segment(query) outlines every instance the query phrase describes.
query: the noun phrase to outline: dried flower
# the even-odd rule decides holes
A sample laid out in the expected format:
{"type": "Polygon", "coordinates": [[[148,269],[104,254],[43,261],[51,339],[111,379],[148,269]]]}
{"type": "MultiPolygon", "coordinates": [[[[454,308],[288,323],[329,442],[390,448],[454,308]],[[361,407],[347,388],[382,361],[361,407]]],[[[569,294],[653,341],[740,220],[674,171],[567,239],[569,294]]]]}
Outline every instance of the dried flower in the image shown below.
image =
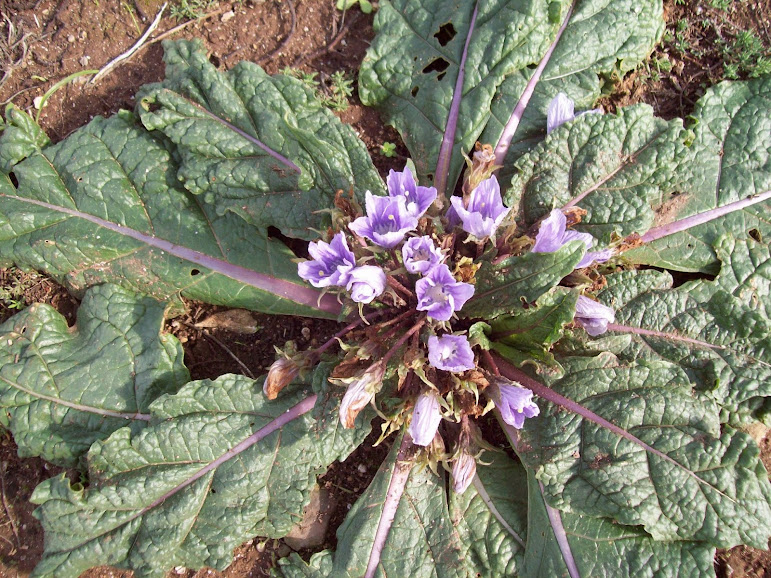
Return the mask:
{"type": "Polygon", "coordinates": [[[428,236],[414,237],[407,240],[402,247],[402,255],[404,265],[408,272],[416,274],[418,273],[425,274],[432,268],[441,262],[444,258],[440,250],[434,246],[432,239],[428,236]]]}
{"type": "Polygon", "coordinates": [[[579,296],[576,305],[574,320],[577,324],[584,328],[589,335],[596,336],[606,332],[608,324],[614,322],[615,318],[615,313],[613,309],[597,302],[584,296],[579,296]]]}
{"type": "Polygon", "coordinates": [[[366,191],[365,202],[367,216],[358,218],[348,226],[357,235],[365,237],[377,245],[386,248],[393,248],[402,241],[406,233],[416,228],[419,220],[409,213],[406,206],[405,196],[391,197],[374,196],[371,192],[366,191]]]}
{"type": "Polygon", "coordinates": [[[326,287],[332,285],[346,286],[348,279],[348,275],[355,266],[355,257],[348,247],[346,239],[343,233],[337,233],[329,244],[323,241],[309,243],[308,251],[314,260],[302,262],[298,266],[298,273],[301,278],[309,282],[315,287],[326,287]]]}
{"type": "Polygon", "coordinates": [[[409,167],[405,166],[404,172],[399,172],[391,170],[387,178],[387,186],[390,197],[403,197],[406,203],[405,205],[408,214],[416,218],[420,218],[437,197],[437,190],[433,187],[428,187],[418,186],[409,167]]]}
{"type": "Polygon", "coordinates": [[[447,321],[452,317],[453,313],[461,309],[464,304],[474,294],[474,286],[470,284],[456,281],[446,264],[440,264],[431,269],[426,276],[416,282],[415,289],[418,300],[417,311],[428,311],[428,316],[439,321],[447,321]]]}
{"type": "Polygon", "coordinates": [[[561,125],[565,123],[573,120],[579,116],[586,114],[601,114],[605,111],[601,108],[585,111],[578,114],[574,114],[574,101],[568,97],[565,93],[560,92],[557,96],[550,101],[547,110],[547,135],[561,125]]]}
{"type": "Polygon", "coordinates": [[[453,483],[453,488],[456,493],[460,494],[464,493],[473,480],[476,474],[476,459],[464,448],[460,453],[453,463],[452,471],[453,483]]]}
{"type": "Polygon", "coordinates": [[[462,186],[464,202],[468,200],[468,195],[483,181],[490,178],[493,172],[502,167],[499,165],[495,165],[495,155],[493,147],[488,144],[481,145],[477,141],[471,160],[465,159],[468,169],[462,186]]]}
{"type": "Polygon", "coordinates": [[[271,400],[276,399],[278,393],[291,383],[294,378],[298,375],[300,368],[298,364],[292,359],[281,357],[272,364],[269,369],[263,387],[264,394],[271,400]]]}
{"type": "Polygon", "coordinates": [[[359,377],[351,383],[343,397],[339,410],[339,414],[340,420],[344,428],[349,429],[353,428],[356,417],[367,404],[373,399],[376,392],[380,389],[385,371],[385,366],[380,363],[376,363],[371,366],[359,377]]]}
{"type": "Polygon", "coordinates": [[[409,428],[409,433],[416,445],[427,446],[431,443],[437,431],[442,418],[440,410],[440,405],[436,393],[432,391],[428,391],[421,394],[418,398],[412,415],[412,419],[409,428]]]}
{"type": "Polygon", "coordinates": [[[460,197],[454,197],[450,199],[452,206],[461,222],[463,230],[471,234],[478,239],[493,236],[499,225],[510,210],[503,204],[499,184],[495,175],[491,177],[481,182],[471,193],[466,207],[460,197]]]}
{"type": "MultiPolygon", "coordinates": [[[[591,234],[567,229],[567,219],[560,209],[554,209],[547,218],[542,221],[531,252],[555,252],[568,243],[575,240],[582,241],[588,250],[595,241],[591,234]]],[[[598,252],[586,252],[580,262],[576,265],[576,269],[586,267],[595,262],[602,263],[613,257],[614,249],[606,249],[598,252]]]]}
{"type": "Polygon", "coordinates": [[[475,368],[474,356],[467,338],[463,336],[451,335],[447,334],[439,338],[435,336],[430,336],[428,340],[428,358],[431,365],[436,368],[441,370],[459,373],[475,368]]]}
{"type": "Polygon", "coordinates": [[[368,265],[357,267],[350,272],[346,289],[349,291],[353,300],[358,303],[369,303],[375,298],[382,294],[385,289],[386,283],[386,275],[380,267],[368,265]]]}
{"type": "Polygon", "coordinates": [[[523,427],[525,418],[531,418],[537,416],[540,412],[539,407],[532,401],[533,391],[520,386],[508,383],[503,383],[499,380],[492,389],[493,399],[497,408],[500,410],[503,420],[508,424],[518,429],[523,427]]]}

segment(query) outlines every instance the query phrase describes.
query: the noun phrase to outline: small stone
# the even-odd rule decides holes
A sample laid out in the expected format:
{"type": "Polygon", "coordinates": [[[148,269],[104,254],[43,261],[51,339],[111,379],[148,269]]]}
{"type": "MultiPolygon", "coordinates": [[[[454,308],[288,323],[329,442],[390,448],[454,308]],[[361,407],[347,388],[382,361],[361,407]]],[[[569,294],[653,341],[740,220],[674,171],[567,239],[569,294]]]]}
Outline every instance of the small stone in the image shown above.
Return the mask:
{"type": "Polygon", "coordinates": [[[303,327],[301,331],[301,333],[304,339],[309,339],[311,335],[311,331],[309,327],[303,327]]]}
{"type": "Polygon", "coordinates": [[[76,39],[74,35],[71,34],[67,36],[67,41],[70,43],[74,43],[76,39]]]}
{"type": "Polygon", "coordinates": [[[229,21],[235,17],[235,11],[231,10],[226,12],[221,16],[221,22],[225,23],[229,21]]]}
{"type": "Polygon", "coordinates": [[[361,464],[360,463],[357,467],[357,470],[361,473],[363,474],[366,473],[367,469],[365,465],[361,464]]]}
{"type": "Polygon", "coordinates": [[[89,65],[90,57],[90,56],[85,55],[79,59],[79,62],[81,66],[85,67],[89,65]]]}
{"type": "Polygon", "coordinates": [[[87,37],[88,36],[86,31],[84,30],[80,30],[78,34],[78,37],[81,41],[86,39],[87,37]]]}
{"type": "Polygon", "coordinates": [[[41,106],[43,102],[43,97],[41,96],[36,96],[33,100],[33,104],[35,108],[35,109],[40,110],[41,106]]]}

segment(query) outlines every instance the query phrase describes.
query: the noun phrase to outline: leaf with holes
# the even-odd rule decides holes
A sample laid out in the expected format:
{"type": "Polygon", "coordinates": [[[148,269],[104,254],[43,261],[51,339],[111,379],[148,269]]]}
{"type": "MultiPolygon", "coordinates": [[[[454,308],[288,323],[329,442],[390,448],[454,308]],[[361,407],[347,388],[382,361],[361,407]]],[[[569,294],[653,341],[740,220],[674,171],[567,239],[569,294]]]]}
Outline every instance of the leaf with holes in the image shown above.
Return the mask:
{"type": "Polygon", "coordinates": [[[77,324],[70,330],[65,318],[49,305],[34,305],[0,325],[0,423],[11,430],[22,457],[39,456],[50,462],[72,468],[94,441],[104,439],[117,429],[128,425],[135,434],[149,422],[148,407],[161,394],[173,392],[189,381],[189,375],[183,364],[183,351],[176,338],[160,333],[164,320],[164,305],[149,298],[135,295],[116,286],[103,285],[87,291],[79,310],[77,324]]]}

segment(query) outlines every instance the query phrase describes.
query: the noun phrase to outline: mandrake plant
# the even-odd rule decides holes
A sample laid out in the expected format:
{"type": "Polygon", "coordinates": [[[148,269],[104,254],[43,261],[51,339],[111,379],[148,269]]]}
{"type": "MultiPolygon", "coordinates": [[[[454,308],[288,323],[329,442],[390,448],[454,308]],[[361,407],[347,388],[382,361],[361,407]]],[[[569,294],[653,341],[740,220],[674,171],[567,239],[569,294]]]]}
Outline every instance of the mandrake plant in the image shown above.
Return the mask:
{"type": "Polygon", "coordinates": [[[172,566],[225,568],[237,545],[255,536],[282,538],[300,517],[319,474],[363,443],[377,414],[393,449],[337,531],[337,550],[280,559],[276,576],[711,576],[715,549],[743,543],[764,549],[771,534],[771,486],[748,426],[771,421],[771,299],[771,77],[710,88],[687,121],[658,119],[645,104],[610,114],[591,109],[608,80],[643,62],[663,31],[661,0],[493,1],[382,0],[375,20],[376,35],[359,74],[359,96],[398,129],[411,156],[409,165],[381,180],[361,142],[299,80],[243,63],[224,73],[214,69],[198,42],[165,43],[166,80],[140,89],[135,110],[95,120],[55,145],[27,115],[10,106],[0,143],[0,261],[46,272],[83,299],[74,328],[49,306],[35,304],[0,326],[0,420],[13,434],[21,454],[85,470],[86,487],[60,475],[39,485],[32,498],[47,536],[36,576],[75,576],[102,563],[134,570],[137,576],[161,576],[172,566]],[[318,349],[282,354],[263,381],[235,375],[190,382],[178,340],[161,332],[164,317],[180,307],[180,297],[270,313],[338,319],[340,332],[318,349]],[[269,232],[270,227],[309,243],[310,258],[301,261],[269,232]],[[506,452],[485,436],[509,441],[506,452]]]}

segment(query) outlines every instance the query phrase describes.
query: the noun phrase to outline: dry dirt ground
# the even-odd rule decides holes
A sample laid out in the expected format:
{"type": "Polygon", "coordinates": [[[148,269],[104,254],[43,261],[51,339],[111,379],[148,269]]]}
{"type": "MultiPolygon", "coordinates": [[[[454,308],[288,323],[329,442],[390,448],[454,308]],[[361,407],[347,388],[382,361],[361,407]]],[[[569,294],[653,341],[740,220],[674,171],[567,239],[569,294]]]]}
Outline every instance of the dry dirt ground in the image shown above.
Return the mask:
{"type": "MultiPolygon", "coordinates": [[[[335,9],[333,0],[245,0],[233,3],[210,0],[173,0],[172,7],[197,5],[199,19],[174,18],[169,9],[141,49],[93,86],[86,84],[88,76],[78,78],[54,92],[40,112],[40,123],[55,143],[96,116],[134,108],[133,96],[141,85],[163,79],[161,38],[202,38],[215,64],[226,70],[242,59],[257,62],[272,74],[289,66],[318,74],[322,91],[329,85],[331,75],[341,70],[353,79],[373,34],[371,17],[355,8],[344,14],[335,9]]],[[[129,49],[149,26],[161,7],[162,0],[0,0],[0,103],[12,102],[36,115],[36,104],[55,83],[81,70],[98,69],[129,49]]],[[[670,0],[666,2],[667,34],[649,64],[615,83],[602,103],[608,109],[640,101],[649,102],[663,118],[686,117],[703,90],[725,77],[754,75],[770,55],[771,0],[670,0]],[[760,48],[739,35],[748,29],[760,41],[760,48]]],[[[250,322],[261,330],[247,335],[222,325],[201,329],[199,323],[222,310],[197,303],[189,303],[187,316],[170,321],[168,329],[184,342],[187,364],[195,380],[231,372],[260,375],[274,359],[273,347],[293,339],[302,350],[334,333],[335,324],[311,320],[254,315],[250,322]]],[[[19,459],[10,434],[0,431],[0,577],[27,576],[42,555],[43,534],[27,500],[36,485],[61,470],[38,459],[19,459]]],[[[334,530],[343,518],[351,501],[365,488],[388,448],[364,446],[345,463],[335,467],[320,481],[336,505],[320,548],[335,546],[334,530]]],[[[381,173],[403,166],[405,150],[395,132],[381,123],[376,113],[360,105],[354,93],[347,110],[338,113],[342,120],[353,125],[368,147],[381,173]],[[383,142],[397,143],[395,158],[379,154],[383,142]]],[[[266,576],[276,557],[290,551],[285,542],[254,539],[237,550],[235,562],[223,573],[174,569],[169,576],[266,576]]],[[[52,304],[72,322],[78,302],[50,280],[0,268],[0,287],[20,286],[18,304],[44,302],[52,304]]],[[[722,577],[771,577],[771,555],[742,547],[717,554],[717,574],[722,577]]],[[[131,573],[102,567],[85,573],[90,577],[127,576],[131,573]]],[[[0,300],[0,323],[16,311],[0,300]]],[[[767,469],[771,452],[767,438],[762,445],[767,469]]]]}

